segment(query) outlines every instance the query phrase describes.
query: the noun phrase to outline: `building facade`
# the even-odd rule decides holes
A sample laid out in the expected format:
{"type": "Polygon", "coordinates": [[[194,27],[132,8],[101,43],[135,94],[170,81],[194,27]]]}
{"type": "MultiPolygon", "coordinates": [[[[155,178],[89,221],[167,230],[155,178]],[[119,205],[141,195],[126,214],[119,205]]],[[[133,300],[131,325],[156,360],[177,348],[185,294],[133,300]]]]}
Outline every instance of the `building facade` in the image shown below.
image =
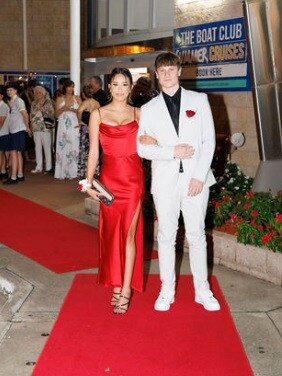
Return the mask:
{"type": "MultiPolygon", "coordinates": [[[[205,1],[197,0],[145,0],[141,2],[136,0],[81,0],[81,81],[85,81],[92,74],[107,75],[113,66],[122,65],[132,68],[146,66],[149,73],[153,76],[153,63],[157,52],[165,50],[173,50],[173,30],[182,27],[230,19],[244,16],[242,0],[205,1]]],[[[1,0],[1,10],[0,21],[3,29],[0,38],[0,70],[4,71],[30,72],[70,72],[70,0],[64,0],[1,0]]],[[[232,134],[236,132],[244,132],[246,139],[246,143],[231,156],[233,162],[237,163],[247,175],[254,176],[259,163],[259,153],[253,97],[252,91],[208,92],[212,107],[217,133],[232,134]]],[[[185,74],[181,79],[185,80],[185,74]]]]}

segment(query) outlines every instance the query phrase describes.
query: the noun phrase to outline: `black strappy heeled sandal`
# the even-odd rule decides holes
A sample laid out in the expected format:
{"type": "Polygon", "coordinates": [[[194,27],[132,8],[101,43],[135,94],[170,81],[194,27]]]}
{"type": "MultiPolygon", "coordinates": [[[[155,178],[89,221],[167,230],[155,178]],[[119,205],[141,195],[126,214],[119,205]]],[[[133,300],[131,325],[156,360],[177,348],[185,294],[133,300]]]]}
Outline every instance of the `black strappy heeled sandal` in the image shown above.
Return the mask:
{"type": "Polygon", "coordinates": [[[129,307],[130,302],[130,298],[129,298],[124,295],[120,295],[120,298],[123,298],[127,300],[128,301],[122,304],[117,304],[114,309],[113,312],[115,314],[125,314],[127,311],[129,307]]]}
{"type": "Polygon", "coordinates": [[[116,306],[117,303],[120,297],[121,293],[122,292],[113,292],[112,294],[111,303],[110,301],[111,306],[116,306]]]}

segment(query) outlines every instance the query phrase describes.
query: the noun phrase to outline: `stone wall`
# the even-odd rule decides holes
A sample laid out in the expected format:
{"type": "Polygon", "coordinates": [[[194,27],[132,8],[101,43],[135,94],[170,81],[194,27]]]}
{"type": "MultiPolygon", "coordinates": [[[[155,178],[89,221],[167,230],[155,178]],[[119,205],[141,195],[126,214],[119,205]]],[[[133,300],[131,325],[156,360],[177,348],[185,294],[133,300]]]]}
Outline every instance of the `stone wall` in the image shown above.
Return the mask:
{"type": "MultiPolygon", "coordinates": [[[[70,0],[26,0],[27,26],[27,71],[68,71],[70,63],[70,0]]],[[[1,4],[0,21],[1,25],[0,46],[0,64],[1,70],[15,70],[20,71],[24,69],[23,46],[23,4],[22,0],[1,0],[1,4]]],[[[86,2],[81,0],[81,23],[82,25],[81,40],[82,49],[85,47],[85,6],[86,2]]]]}
{"type": "Polygon", "coordinates": [[[211,104],[214,117],[216,132],[221,133],[232,134],[236,132],[242,132],[245,134],[246,140],[245,144],[231,155],[231,161],[238,164],[246,175],[254,177],[259,163],[259,159],[258,142],[256,128],[255,116],[253,102],[252,92],[238,92],[234,93],[219,93],[209,94],[209,99],[211,104]]]}
{"type": "Polygon", "coordinates": [[[261,247],[257,247],[238,243],[235,236],[214,230],[209,236],[212,241],[212,246],[213,260],[214,264],[222,265],[234,270],[242,272],[263,280],[271,282],[282,287],[282,254],[278,252],[273,252],[268,249],[261,247]]]}
{"type": "Polygon", "coordinates": [[[40,70],[69,70],[70,40],[70,33],[69,29],[70,21],[70,7],[69,0],[63,0],[59,1],[53,0],[27,0],[27,35],[28,57],[28,69],[33,71],[40,70]]]}
{"type": "Polygon", "coordinates": [[[22,0],[16,0],[12,1],[8,0],[1,0],[0,25],[1,23],[0,46],[0,64],[1,70],[12,70],[23,69],[23,55],[22,32],[22,0]]]}
{"type": "MultiPolygon", "coordinates": [[[[219,93],[208,94],[214,115],[215,125],[217,133],[223,133],[232,134],[236,132],[243,132],[246,137],[246,144],[231,155],[231,161],[238,164],[246,175],[251,176],[255,175],[259,162],[258,142],[256,128],[255,116],[253,103],[252,92],[223,92],[219,93]]],[[[243,17],[243,8],[241,0],[223,0],[219,2],[197,1],[190,3],[185,3],[179,4],[175,1],[175,28],[217,21],[239,17],[243,17]]]]}

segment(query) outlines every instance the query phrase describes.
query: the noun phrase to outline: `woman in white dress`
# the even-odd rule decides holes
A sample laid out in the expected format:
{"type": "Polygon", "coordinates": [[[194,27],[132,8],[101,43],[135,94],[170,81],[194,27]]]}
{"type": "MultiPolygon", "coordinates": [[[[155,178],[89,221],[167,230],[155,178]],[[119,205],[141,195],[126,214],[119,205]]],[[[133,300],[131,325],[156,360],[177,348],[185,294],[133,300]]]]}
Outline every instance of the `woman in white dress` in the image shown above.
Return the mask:
{"type": "Polygon", "coordinates": [[[68,79],[64,84],[62,94],[56,101],[56,115],[58,119],[58,124],[56,148],[55,173],[54,177],[60,179],[64,179],[66,178],[71,179],[77,177],[79,146],[79,124],[77,114],[77,110],[81,102],[80,97],[74,95],[74,82],[68,79]]]}

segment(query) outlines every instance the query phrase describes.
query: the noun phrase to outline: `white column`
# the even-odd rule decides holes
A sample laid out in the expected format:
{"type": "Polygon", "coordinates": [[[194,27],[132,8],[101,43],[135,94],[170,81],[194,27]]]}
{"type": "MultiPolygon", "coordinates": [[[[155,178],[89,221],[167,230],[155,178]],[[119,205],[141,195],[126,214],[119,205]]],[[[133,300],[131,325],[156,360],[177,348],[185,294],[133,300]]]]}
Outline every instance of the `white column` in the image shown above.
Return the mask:
{"type": "Polygon", "coordinates": [[[26,0],[23,0],[22,5],[23,26],[23,70],[27,71],[28,67],[27,50],[27,19],[26,4],[26,0]]]}
{"type": "Polygon", "coordinates": [[[79,95],[80,91],[80,0],[70,0],[70,76],[71,80],[75,82],[75,94],[79,95]]]}

